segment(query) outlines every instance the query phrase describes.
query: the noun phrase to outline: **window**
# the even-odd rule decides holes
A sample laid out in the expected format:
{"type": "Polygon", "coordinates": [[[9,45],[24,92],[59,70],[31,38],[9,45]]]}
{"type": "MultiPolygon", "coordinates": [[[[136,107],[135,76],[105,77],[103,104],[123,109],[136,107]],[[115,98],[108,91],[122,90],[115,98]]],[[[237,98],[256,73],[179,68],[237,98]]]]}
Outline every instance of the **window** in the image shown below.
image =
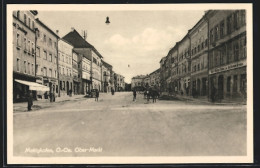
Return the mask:
{"type": "Polygon", "coordinates": [[[215,41],[218,40],[219,36],[219,29],[218,25],[216,26],[215,27],[215,33],[214,31],[215,35],[214,33],[215,39],[215,41]]]}
{"type": "Polygon", "coordinates": [[[49,53],[49,61],[52,62],[52,55],[53,54],[49,53]]]}
{"type": "Polygon", "coordinates": [[[62,60],[64,63],[64,55],[62,53],[62,60]]]}
{"type": "Polygon", "coordinates": [[[44,39],[43,37],[44,41],[45,42],[46,42],[46,38],[47,38],[45,34],[44,35],[44,39]]]}
{"type": "Polygon", "coordinates": [[[61,74],[61,67],[59,67],[59,74],[61,74]]]}
{"type": "Polygon", "coordinates": [[[25,60],[24,63],[24,73],[27,73],[26,68],[27,70],[27,65],[25,60]]]}
{"type": "Polygon", "coordinates": [[[200,71],[200,64],[198,64],[197,67],[198,71],[200,71]]]}
{"type": "Polygon", "coordinates": [[[64,60],[65,58],[64,62],[67,62],[67,58],[68,57],[64,56],[64,60]]]}
{"type": "Polygon", "coordinates": [[[220,26],[220,37],[221,39],[224,35],[224,21],[225,20],[221,21],[220,26]]]}
{"type": "Polygon", "coordinates": [[[31,66],[32,68],[32,72],[31,70],[33,76],[34,74],[34,64],[30,64],[33,66],[31,66]]]}
{"type": "Polygon", "coordinates": [[[58,63],[57,62],[57,56],[55,56],[54,59],[54,64],[58,63]]]}
{"type": "Polygon", "coordinates": [[[239,28],[239,13],[237,10],[234,14],[234,23],[233,25],[234,27],[233,26],[234,30],[235,30],[239,28]]]}
{"type": "Polygon", "coordinates": [[[30,29],[31,27],[31,20],[28,16],[28,25],[30,29]]]}
{"type": "Polygon", "coordinates": [[[57,71],[55,69],[54,74],[55,76],[53,77],[57,78],[57,71]]]}
{"type": "Polygon", "coordinates": [[[241,12],[241,25],[245,25],[246,23],[246,14],[245,10],[241,10],[240,14],[241,12]]]}
{"type": "Polygon", "coordinates": [[[31,52],[32,50],[32,55],[36,54],[35,53],[34,48],[35,47],[33,41],[32,43],[32,47],[31,45],[32,49],[31,52]]]}
{"type": "Polygon", "coordinates": [[[49,46],[52,46],[52,40],[53,39],[49,38],[49,46]]]}
{"type": "Polygon", "coordinates": [[[26,26],[27,24],[27,16],[28,15],[24,14],[24,22],[26,26]]]}
{"type": "Polygon", "coordinates": [[[44,57],[43,57],[46,61],[47,59],[47,53],[48,52],[44,51],[44,57]]]}
{"type": "Polygon", "coordinates": [[[60,57],[61,57],[59,52],[58,55],[59,62],[61,59],[60,57]]]}
{"type": "Polygon", "coordinates": [[[29,61],[28,63],[28,74],[30,74],[30,69],[31,67],[29,61]]]}
{"type": "Polygon", "coordinates": [[[17,58],[17,66],[16,64],[17,71],[20,71],[20,60],[21,59],[17,58]]]}
{"type": "Polygon", "coordinates": [[[49,69],[49,77],[52,77],[52,69],[49,69]]]}
{"type": "Polygon", "coordinates": [[[226,55],[226,48],[227,47],[223,46],[220,51],[220,65],[223,65],[224,63],[224,59],[226,55]]]}
{"type": "Polygon", "coordinates": [[[36,69],[35,67],[36,74],[38,74],[38,69],[39,67],[37,63],[36,65],[36,69]]]}
{"type": "Polygon", "coordinates": [[[32,29],[35,30],[35,24],[33,20],[32,23],[32,29]]]}
{"type": "Polygon", "coordinates": [[[238,80],[237,79],[237,75],[234,75],[234,79],[232,80],[234,80],[233,85],[233,92],[235,92],[236,94],[237,90],[237,84],[238,80]]]}
{"type": "Polygon", "coordinates": [[[232,15],[231,15],[227,17],[227,32],[228,34],[231,33],[232,29],[232,15]]]}
{"type": "Polygon", "coordinates": [[[205,42],[205,48],[208,44],[208,39],[206,39],[205,42]]]}
{"type": "Polygon", "coordinates": [[[214,39],[214,33],[212,28],[210,31],[210,42],[213,43],[214,41],[213,37],[214,39]]]}
{"type": "Polygon", "coordinates": [[[227,54],[226,63],[229,64],[227,63],[231,62],[232,56],[232,46],[230,42],[227,44],[227,54]]]}
{"type": "Polygon", "coordinates": [[[65,75],[65,71],[63,67],[63,73],[61,74],[65,75]]]}
{"type": "Polygon", "coordinates": [[[36,54],[39,58],[40,56],[40,48],[41,47],[37,46],[36,50],[36,54]]]}
{"type": "Polygon", "coordinates": [[[28,39],[28,54],[30,54],[31,50],[31,43],[28,39]]]}
{"type": "Polygon", "coordinates": [[[66,60],[67,58],[67,63],[69,63],[69,59],[67,55],[66,60]]]}
{"type": "Polygon", "coordinates": [[[57,44],[58,43],[54,42],[54,48],[57,48],[57,44]]]}
{"type": "Polygon", "coordinates": [[[20,19],[20,11],[18,9],[17,13],[17,17],[19,21],[20,19]]]}
{"type": "Polygon", "coordinates": [[[20,34],[18,32],[17,35],[16,41],[17,47],[20,47],[20,34]]]}
{"type": "Polygon", "coordinates": [[[24,50],[27,51],[27,41],[25,37],[24,40],[24,50]]]}
{"type": "Polygon", "coordinates": [[[67,70],[67,77],[69,75],[68,68],[67,70]]]}
{"type": "Polygon", "coordinates": [[[234,44],[234,61],[238,61],[239,55],[239,45],[237,41],[235,41],[234,44]]]}
{"type": "Polygon", "coordinates": [[[43,69],[43,76],[47,76],[47,68],[45,66],[43,69]]]}

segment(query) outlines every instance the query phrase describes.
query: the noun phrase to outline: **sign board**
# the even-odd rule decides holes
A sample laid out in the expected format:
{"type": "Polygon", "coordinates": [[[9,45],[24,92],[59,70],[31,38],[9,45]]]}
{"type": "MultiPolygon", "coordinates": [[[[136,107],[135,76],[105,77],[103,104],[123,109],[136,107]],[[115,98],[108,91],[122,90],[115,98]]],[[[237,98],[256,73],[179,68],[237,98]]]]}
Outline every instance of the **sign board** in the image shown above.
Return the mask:
{"type": "Polygon", "coordinates": [[[83,72],[82,74],[82,78],[85,79],[91,80],[90,79],[90,74],[86,72],[83,72]]]}
{"type": "Polygon", "coordinates": [[[242,60],[238,62],[232,63],[228,65],[223,66],[214,68],[209,70],[209,74],[214,74],[216,73],[230,70],[242,67],[247,65],[246,63],[246,59],[244,60],[242,60]]]}

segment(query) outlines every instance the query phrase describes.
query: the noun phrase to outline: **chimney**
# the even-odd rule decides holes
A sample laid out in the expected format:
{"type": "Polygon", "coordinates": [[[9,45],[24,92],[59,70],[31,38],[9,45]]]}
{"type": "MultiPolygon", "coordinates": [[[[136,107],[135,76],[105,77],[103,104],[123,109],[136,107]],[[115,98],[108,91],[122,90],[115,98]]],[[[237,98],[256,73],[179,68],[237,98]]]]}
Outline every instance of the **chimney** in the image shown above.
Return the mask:
{"type": "Polygon", "coordinates": [[[59,35],[59,30],[56,30],[56,34],[59,35]]]}
{"type": "Polygon", "coordinates": [[[73,32],[75,30],[74,27],[71,27],[71,32],[73,32]]]}

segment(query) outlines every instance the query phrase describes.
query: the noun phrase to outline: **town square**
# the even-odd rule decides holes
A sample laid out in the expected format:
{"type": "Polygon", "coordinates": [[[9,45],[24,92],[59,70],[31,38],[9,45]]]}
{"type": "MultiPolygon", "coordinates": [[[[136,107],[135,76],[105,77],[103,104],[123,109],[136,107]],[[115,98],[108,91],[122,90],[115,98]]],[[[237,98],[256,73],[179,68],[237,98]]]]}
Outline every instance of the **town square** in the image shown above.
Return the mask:
{"type": "Polygon", "coordinates": [[[7,113],[12,116],[12,152],[14,157],[97,157],[106,156],[139,157],[160,156],[165,157],[174,156],[178,157],[201,156],[245,156],[249,155],[248,122],[248,105],[249,93],[253,90],[248,90],[248,65],[252,55],[248,54],[248,14],[246,8],[233,8],[228,10],[206,8],[195,10],[162,10],[154,11],[147,8],[143,10],[128,10],[123,5],[121,10],[67,10],[41,10],[36,8],[32,10],[18,9],[12,11],[12,30],[11,58],[12,80],[8,91],[12,93],[11,103],[13,109],[7,113]]]}

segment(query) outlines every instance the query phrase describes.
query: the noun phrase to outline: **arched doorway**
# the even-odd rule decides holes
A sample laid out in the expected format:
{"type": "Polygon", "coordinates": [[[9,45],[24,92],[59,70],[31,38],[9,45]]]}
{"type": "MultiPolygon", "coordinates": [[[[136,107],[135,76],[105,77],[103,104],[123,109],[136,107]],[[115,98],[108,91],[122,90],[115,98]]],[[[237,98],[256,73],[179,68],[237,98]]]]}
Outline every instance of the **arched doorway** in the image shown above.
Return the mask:
{"type": "Polygon", "coordinates": [[[223,87],[224,83],[222,82],[224,82],[224,78],[223,75],[220,75],[218,78],[218,97],[219,99],[223,99],[223,87]]]}
{"type": "Polygon", "coordinates": [[[200,91],[201,83],[200,79],[197,79],[197,91],[198,97],[200,95],[200,91]]]}
{"type": "Polygon", "coordinates": [[[66,85],[67,96],[68,94],[69,96],[69,82],[67,80],[66,85]]]}

